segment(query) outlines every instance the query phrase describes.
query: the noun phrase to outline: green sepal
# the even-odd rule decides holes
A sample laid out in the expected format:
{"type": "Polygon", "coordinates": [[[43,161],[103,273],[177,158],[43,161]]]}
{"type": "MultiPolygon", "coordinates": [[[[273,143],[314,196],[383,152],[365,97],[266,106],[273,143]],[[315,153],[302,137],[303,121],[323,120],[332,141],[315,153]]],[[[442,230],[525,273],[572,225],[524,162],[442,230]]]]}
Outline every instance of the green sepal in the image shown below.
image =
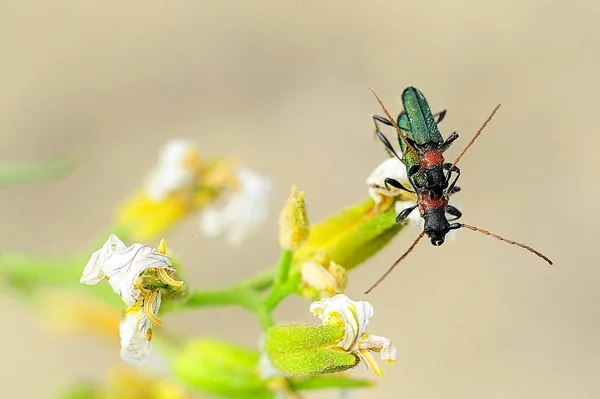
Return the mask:
{"type": "Polygon", "coordinates": [[[402,228],[404,224],[396,223],[396,215],[393,206],[382,212],[378,211],[373,201],[369,199],[361,203],[347,208],[335,215],[313,226],[308,239],[305,243],[296,253],[294,257],[294,262],[298,267],[313,256],[323,253],[328,254],[331,260],[349,270],[357,266],[381,250],[402,228]]]}
{"type": "Polygon", "coordinates": [[[344,335],[343,327],[325,326],[318,326],[307,324],[283,324],[271,328],[266,333],[264,339],[264,349],[272,365],[286,376],[303,376],[339,372],[355,367],[359,359],[354,355],[345,351],[338,346],[344,335]]]}
{"type": "Polygon", "coordinates": [[[188,343],[172,356],[172,368],[176,377],[191,387],[210,395],[232,399],[270,399],[274,398],[274,393],[268,390],[265,381],[261,379],[258,367],[260,354],[258,350],[243,347],[220,341],[209,339],[198,339],[188,343]]]}

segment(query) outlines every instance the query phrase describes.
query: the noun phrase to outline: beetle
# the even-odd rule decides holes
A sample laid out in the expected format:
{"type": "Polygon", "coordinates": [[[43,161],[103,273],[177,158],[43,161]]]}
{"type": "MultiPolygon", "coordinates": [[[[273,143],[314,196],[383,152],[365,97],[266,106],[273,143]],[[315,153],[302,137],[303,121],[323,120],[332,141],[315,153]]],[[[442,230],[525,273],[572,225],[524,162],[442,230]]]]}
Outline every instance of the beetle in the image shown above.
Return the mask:
{"type": "Polygon", "coordinates": [[[459,136],[455,132],[444,141],[437,127],[445,112],[438,114],[437,121],[433,116],[423,95],[418,89],[410,87],[403,91],[404,112],[399,115],[396,121],[392,118],[378,95],[370,89],[387,117],[372,118],[382,123],[384,119],[397,129],[402,157],[396,152],[391,144],[376,126],[376,134],[389,153],[402,161],[407,169],[407,175],[414,191],[410,190],[394,179],[385,179],[385,184],[414,193],[417,197],[416,204],[400,212],[396,218],[397,223],[404,221],[413,210],[418,209],[424,221],[424,229],[409,248],[365,294],[370,292],[391,273],[395,266],[408,255],[426,234],[434,246],[441,246],[448,231],[464,228],[487,235],[515,246],[528,250],[552,265],[552,261],[540,252],[524,244],[504,238],[496,234],[473,226],[458,222],[450,223],[460,218],[462,214],[457,208],[449,204],[449,196],[458,191],[455,184],[461,172],[455,167],[461,158],[480,135],[500,107],[499,103],[490,115],[452,164],[444,162],[442,153],[459,136]],[[456,177],[452,183],[448,184],[452,172],[457,172],[456,177]],[[428,156],[436,162],[431,162],[424,158],[428,156]],[[446,213],[454,217],[450,220],[446,217],[446,213]]]}

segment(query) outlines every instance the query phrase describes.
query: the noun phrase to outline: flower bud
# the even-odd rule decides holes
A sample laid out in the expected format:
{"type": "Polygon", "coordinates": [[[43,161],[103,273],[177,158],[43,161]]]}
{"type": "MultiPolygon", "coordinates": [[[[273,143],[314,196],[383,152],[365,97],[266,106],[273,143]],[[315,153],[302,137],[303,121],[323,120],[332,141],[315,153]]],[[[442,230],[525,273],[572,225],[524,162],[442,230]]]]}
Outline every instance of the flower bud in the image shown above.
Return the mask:
{"type": "Polygon", "coordinates": [[[258,368],[260,354],[259,351],[216,340],[205,339],[188,342],[174,357],[172,365],[175,376],[189,385],[209,395],[233,399],[272,399],[275,395],[267,388],[266,381],[262,380],[258,368]]]}
{"type": "Polygon", "coordinates": [[[344,335],[344,326],[317,326],[306,324],[285,324],[273,327],[266,332],[264,340],[264,349],[272,365],[286,376],[303,376],[337,372],[353,368],[358,363],[358,359],[354,354],[342,351],[338,345],[344,335]]]}
{"type": "Polygon", "coordinates": [[[280,215],[280,223],[279,242],[282,249],[294,251],[308,239],[310,227],[306,210],[306,205],[304,200],[305,192],[296,193],[296,185],[293,184],[290,195],[280,215]]]}

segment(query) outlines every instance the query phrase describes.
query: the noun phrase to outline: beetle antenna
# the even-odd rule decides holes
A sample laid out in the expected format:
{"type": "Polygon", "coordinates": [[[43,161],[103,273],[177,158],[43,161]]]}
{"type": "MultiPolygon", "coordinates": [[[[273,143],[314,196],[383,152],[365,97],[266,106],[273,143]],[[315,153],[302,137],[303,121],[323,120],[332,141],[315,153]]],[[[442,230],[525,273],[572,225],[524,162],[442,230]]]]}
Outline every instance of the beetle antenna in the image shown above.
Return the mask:
{"type": "Polygon", "coordinates": [[[454,162],[451,169],[458,163],[461,158],[475,141],[483,131],[487,125],[492,119],[502,104],[498,104],[474,136],[471,140],[459,155],[454,162]]]}
{"type": "Polygon", "coordinates": [[[399,127],[397,123],[394,118],[392,118],[390,114],[380,98],[379,97],[374,90],[375,89],[370,88],[370,90],[375,97],[378,103],[384,112],[388,119],[394,126],[398,134],[407,146],[410,151],[414,154],[418,161],[419,165],[423,168],[424,164],[414,148],[410,143],[404,134],[399,127]]]}
{"type": "Polygon", "coordinates": [[[382,282],[392,271],[403,259],[407,257],[410,252],[412,252],[415,247],[425,234],[425,231],[422,231],[420,235],[416,239],[413,243],[403,255],[398,259],[394,263],[386,272],[383,276],[378,279],[364,294],[368,294],[382,282]]]}
{"type": "Polygon", "coordinates": [[[461,223],[460,222],[460,226],[476,232],[478,232],[492,237],[509,244],[514,245],[527,250],[533,253],[547,262],[551,265],[554,263],[547,257],[540,252],[524,244],[520,243],[507,239],[495,234],[485,230],[477,228],[477,227],[461,223]]]}

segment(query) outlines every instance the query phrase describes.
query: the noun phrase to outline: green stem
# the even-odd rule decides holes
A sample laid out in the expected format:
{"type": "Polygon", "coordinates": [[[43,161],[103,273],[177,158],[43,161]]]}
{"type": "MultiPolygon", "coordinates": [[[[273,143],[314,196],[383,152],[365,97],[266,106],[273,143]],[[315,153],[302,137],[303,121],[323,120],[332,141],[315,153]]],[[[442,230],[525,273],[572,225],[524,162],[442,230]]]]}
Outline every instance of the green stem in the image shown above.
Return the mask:
{"type": "Polygon", "coordinates": [[[277,285],[281,285],[285,284],[288,278],[290,267],[291,269],[291,264],[293,253],[289,250],[284,250],[281,255],[277,285]]]}
{"type": "Polygon", "coordinates": [[[268,329],[274,325],[274,321],[272,316],[272,312],[268,310],[265,306],[262,306],[257,310],[256,315],[263,330],[264,331],[268,330],[268,329]]]}
{"type": "Polygon", "coordinates": [[[250,289],[255,290],[259,292],[264,290],[272,286],[275,281],[276,273],[276,269],[270,269],[237,284],[235,286],[239,288],[250,289]]]}
{"type": "Polygon", "coordinates": [[[19,285],[23,284],[32,288],[39,284],[50,285],[69,285],[71,278],[75,284],[79,284],[79,279],[85,263],[81,264],[81,259],[75,258],[66,258],[60,259],[42,258],[19,253],[0,253],[0,275],[8,279],[13,283],[19,285]]]}
{"type": "Polygon", "coordinates": [[[215,306],[239,305],[253,311],[257,311],[261,300],[260,296],[254,290],[234,287],[234,288],[211,290],[197,290],[192,292],[188,295],[187,299],[183,305],[183,307],[189,308],[215,306]]]}
{"type": "Polygon", "coordinates": [[[15,163],[11,164],[5,163],[0,164],[0,186],[6,186],[44,180],[63,175],[73,169],[74,163],[72,158],[63,156],[38,162],[30,163],[15,163]]]}

